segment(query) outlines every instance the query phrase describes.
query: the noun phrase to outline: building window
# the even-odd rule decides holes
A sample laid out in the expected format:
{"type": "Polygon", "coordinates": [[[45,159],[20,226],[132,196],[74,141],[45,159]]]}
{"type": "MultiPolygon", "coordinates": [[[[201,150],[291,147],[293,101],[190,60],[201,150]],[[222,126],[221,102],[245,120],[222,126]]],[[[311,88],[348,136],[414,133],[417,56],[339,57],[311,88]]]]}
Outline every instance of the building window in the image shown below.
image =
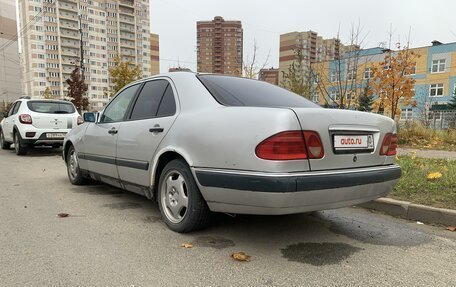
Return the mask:
{"type": "Polygon", "coordinates": [[[334,71],[330,73],[330,82],[336,82],[338,81],[337,77],[337,73],[334,71]]]}
{"type": "Polygon", "coordinates": [[[354,70],[349,70],[347,73],[347,79],[350,80],[355,80],[357,75],[357,71],[353,69],[354,70]]]}
{"type": "Polygon", "coordinates": [[[436,96],[443,96],[444,92],[443,83],[439,83],[441,84],[431,84],[430,87],[429,92],[429,96],[433,97],[436,96]]]}
{"type": "Polygon", "coordinates": [[[440,59],[436,60],[433,60],[432,63],[431,73],[440,73],[445,71],[446,61],[446,59],[440,59]]]}
{"type": "Polygon", "coordinates": [[[409,120],[413,119],[413,109],[411,108],[407,108],[405,109],[401,109],[401,114],[400,119],[403,120],[409,120]]]}
{"type": "Polygon", "coordinates": [[[331,100],[335,101],[339,101],[340,99],[340,95],[339,90],[332,90],[330,93],[331,100]]]}
{"type": "Polygon", "coordinates": [[[369,68],[371,67],[367,68],[364,70],[363,79],[370,79],[374,76],[373,75],[371,68],[369,68]]]}

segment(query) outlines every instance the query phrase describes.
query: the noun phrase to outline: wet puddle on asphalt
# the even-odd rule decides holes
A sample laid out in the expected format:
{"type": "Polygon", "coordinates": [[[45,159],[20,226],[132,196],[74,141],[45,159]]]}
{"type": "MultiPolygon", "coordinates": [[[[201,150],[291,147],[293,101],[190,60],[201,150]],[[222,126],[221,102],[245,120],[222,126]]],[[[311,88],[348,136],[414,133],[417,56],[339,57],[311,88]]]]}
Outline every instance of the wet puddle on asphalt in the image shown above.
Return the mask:
{"type": "Polygon", "coordinates": [[[322,243],[301,243],[290,245],[283,249],[281,249],[282,256],[290,261],[309,264],[316,266],[321,266],[326,265],[337,264],[347,259],[354,254],[364,249],[344,243],[334,243],[324,242],[322,243]]]}

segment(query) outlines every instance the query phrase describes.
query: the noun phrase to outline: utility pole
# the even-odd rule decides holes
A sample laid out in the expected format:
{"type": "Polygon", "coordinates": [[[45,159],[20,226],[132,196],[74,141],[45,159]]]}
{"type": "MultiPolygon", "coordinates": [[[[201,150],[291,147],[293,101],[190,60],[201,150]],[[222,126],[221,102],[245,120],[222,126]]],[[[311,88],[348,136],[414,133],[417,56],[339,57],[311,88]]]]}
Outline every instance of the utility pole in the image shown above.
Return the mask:
{"type": "MultiPolygon", "coordinates": [[[[83,84],[85,87],[85,83],[84,66],[84,56],[83,43],[83,39],[82,20],[82,14],[79,14],[79,24],[80,42],[80,71],[83,84]]],[[[83,99],[84,97],[84,93],[81,95],[83,99]]]]}
{"type": "Polygon", "coordinates": [[[85,82],[84,73],[84,57],[83,44],[83,40],[82,23],[82,14],[79,14],[79,24],[80,42],[80,67],[82,78],[85,82]]]}

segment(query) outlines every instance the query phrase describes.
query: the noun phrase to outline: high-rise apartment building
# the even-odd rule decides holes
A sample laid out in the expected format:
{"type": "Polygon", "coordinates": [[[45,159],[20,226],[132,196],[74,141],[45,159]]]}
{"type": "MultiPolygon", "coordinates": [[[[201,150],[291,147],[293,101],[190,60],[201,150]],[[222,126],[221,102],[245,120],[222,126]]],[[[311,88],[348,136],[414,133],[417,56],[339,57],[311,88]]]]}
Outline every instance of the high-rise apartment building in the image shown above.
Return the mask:
{"type": "Polygon", "coordinates": [[[282,79],[282,71],[287,71],[289,67],[296,59],[295,50],[299,48],[302,49],[302,55],[304,60],[303,67],[305,68],[309,68],[311,63],[314,63],[322,61],[337,59],[347,51],[351,49],[359,49],[359,47],[351,47],[342,45],[339,40],[334,38],[328,39],[323,38],[313,31],[308,31],[304,32],[292,32],[280,35],[280,46],[279,69],[279,83],[282,79]]]}
{"type": "Polygon", "coordinates": [[[0,0],[0,110],[2,109],[3,101],[6,104],[13,101],[21,96],[20,64],[17,36],[17,27],[16,16],[15,1],[7,0],[0,0]]]}
{"type": "Polygon", "coordinates": [[[150,62],[151,68],[151,75],[155,75],[160,73],[159,56],[159,36],[160,35],[151,33],[150,36],[150,54],[151,64],[150,62]]]}
{"type": "Polygon", "coordinates": [[[198,72],[203,72],[236,75],[241,75],[242,71],[243,45],[243,31],[241,21],[225,21],[221,16],[217,16],[211,21],[197,21],[197,68],[198,72]]]}
{"type": "Polygon", "coordinates": [[[77,1],[63,0],[19,0],[20,26],[24,28],[21,34],[23,50],[23,77],[25,94],[34,97],[42,96],[47,86],[51,88],[52,95],[56,98],[63,98],[67,92],[66,80],[75,67],[80,65],[81,50],[80,41],[80,27],[81,25],[85,81],[88,86],[87,94],[92,104],[92,109],[101,109],[108,100],[106,91],[110,89],[110,81],[108,69],[114,65],[114,59],[119,56],[125,61],[129,61],[139,66],[144,77],[151,75],[150,59],[149,0],[81,0],[77,1]]]}

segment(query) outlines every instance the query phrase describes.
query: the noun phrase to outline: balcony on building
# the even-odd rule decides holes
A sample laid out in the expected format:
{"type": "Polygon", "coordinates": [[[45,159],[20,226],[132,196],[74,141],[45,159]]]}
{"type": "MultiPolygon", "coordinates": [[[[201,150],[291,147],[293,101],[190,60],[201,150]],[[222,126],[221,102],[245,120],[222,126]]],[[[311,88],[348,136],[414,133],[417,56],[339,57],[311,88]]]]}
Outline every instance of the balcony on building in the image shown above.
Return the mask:
{"type": "Polygon", "coordinates": [[[77,48],[62,47],[61,52],[62,55],[73,56],[78,56],[80,53],[79,49],[77,48]]]}
{"type": "Polygon", "coordinates": [[[79,28],[78,21],[76,21],[60,20],[60,27],[63,28],[73,30],[79,30],[79,28]]]}
{"type": "Polygon", "coordinates": [[[69,29],[64,27],[60,27],[60,37],[63,38],[79,39],[79,32],[75,32],[73,29],[69,29]]]}
{"type": "Polygon", "coordinates": [[[119,6],[134,7],[134,0],[120,0],[119,2],[119,6]]]}
{"type": "Polygon", "coordinates": [[[134,15],[134,8],[126,7],[122,7],[120,4],[119,7],[119,13],[122,14],[130,15],[134,15]]]}
{"type": "Polygon", "coordinates": [[[125,23],[120,23],[119,27],[120,31],[136,32],[135,31],[134,25],[130,23],[127,23],[123,22],[125,23]]]}
{"type": "Polygon", "coordinates": [[[130,24],[134,26],[133,23],[135,22],[135,18],[133,16],[129,16],[121,14],[120,16],[119,14],[119,21],[122,23],[126,23],[130,24]]]}
{"type": "Polygon", "coordinates": [[[79,21],[77,13],[74,11],[78,11],[76,10],[67,10],[69,11],[63,10],[65,11],[61,11],[59,15],[59,18],[70,20],[78,22],[79,21]]]}
{"type": "Polygon", "coordinates": [[[61,39],[61,43],[60,41],[62,47],[70,47],[74,48],[75,47],[79,47],[79,45],[80,45],[78,41],[74,40],[65,39],[61,39]]]}
{"type": "Polygon", "coordinates": [[[121,39],[125,39],[134,41],[135,38],[135,34],[130,32],[121,31],[120,33],[120,37],[121,39]]]}
{"type": "Polygon", "coordinates": [[[75,12],[73,11],[78,11],[77,5],[73,2],[75,1],[68,1],[62,0],[64,1],[60,1],[56,2],[59,4],[59,10],[63,10],[70,11],[75,12]]]}

